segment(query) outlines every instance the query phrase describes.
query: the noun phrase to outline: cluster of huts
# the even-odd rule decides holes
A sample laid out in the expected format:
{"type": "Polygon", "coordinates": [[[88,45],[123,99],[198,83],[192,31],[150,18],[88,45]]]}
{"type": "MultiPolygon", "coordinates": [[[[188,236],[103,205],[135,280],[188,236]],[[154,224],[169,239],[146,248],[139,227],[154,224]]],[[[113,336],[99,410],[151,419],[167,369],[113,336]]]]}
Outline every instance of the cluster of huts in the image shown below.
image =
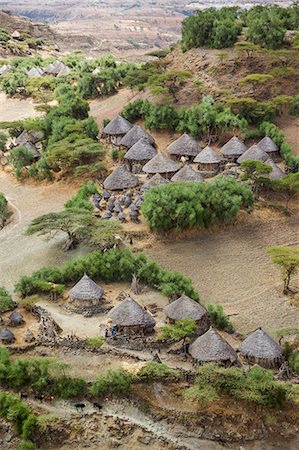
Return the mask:
{"type": "Polygon", "coordinates": [[[15,310],[9,316],[7,326],[2,327],[0,330],[0,341],[4,344],[8,345],[14,343],[16,339],[14,333],[7,327],[17,327],[21,326],[25,324],[25,321],[23,316],[19,311],[15,310]]]}
{"type": "MultiPolygon", "coordinates": [[[[167,305],[163,310],[168,323],[174,323],[178,320],[186,318],[194,320],[198,325],[188,352],[194,361],[202,363],[209,362],[218,362],[227,365],[236,364],[238,360],[238,354],[230,344],[211,326],[210,318],[206,309],[197,302],[185,295],[183,295],[167,305]]],[[[157,322],[150,311],[130,296],[126,296],[123,300],[107,312],[107,323],[111,323],[112,328],[116,330],[116,336],[137,337],[143,338],[153,334],[157,322]]],[[[258,328],[247,337],[241,344],[238,350],[244,359],[250,364],[258,364],[267,368],[279,367],[283,361],[283,353],[281,347],[263,330],[258,328]]],[[[104,290],[93,281],[86,273],[81,280],[70,290],[69,295],[72,302],[82,311],[93,311],[101,306],[104,300],[104,290]]]]}
{"type": "MultiPolygon", "coordinates": [[[[71,69],[66,65],[62,62],[58,60],[53,61],[55,62],[49,64],[43,69],[37,66],[35,66],[28,70],[26,69],[24,70],[26,74],[29,78],[39,78],[47,75],[57,77],[61,77],[66,76],[70,73],[71,69]]],[[[0,76],[4,76],[13,70],[13,67],[9,64],[5,64],[0,67],[0,76]]]]}
{"type": "Polygon", "coordinates": [[[222,171],[227,163],[237,166],[246,160],[256,160],[265,162],[273,167],[270,178],[278,178],[284,175],[283,171],[275,163],[280,159],[278,147],[269,136],[264,137],[259,143],[248,148],[238,137],[234,136],[220,149],[220,155],[210,146],[201,149],[197,142],[186,133],[180,137],[166,148],[165,154],[157,150],[154,138],[138,124],[134,126],[119,114],[103,129],[103,136],[107,138],[110,143],[126,150],[124,157],[124,164],[121,171],[118,167],[104,182],[104,187],[113,190],[125,189],[137,186],[139,182],[136,174],[146,174],[150,179],[146,182],[146,187],[156,186],[169,181],[183,181],[202,182],[204,178],[213,176],[222,171]]]}

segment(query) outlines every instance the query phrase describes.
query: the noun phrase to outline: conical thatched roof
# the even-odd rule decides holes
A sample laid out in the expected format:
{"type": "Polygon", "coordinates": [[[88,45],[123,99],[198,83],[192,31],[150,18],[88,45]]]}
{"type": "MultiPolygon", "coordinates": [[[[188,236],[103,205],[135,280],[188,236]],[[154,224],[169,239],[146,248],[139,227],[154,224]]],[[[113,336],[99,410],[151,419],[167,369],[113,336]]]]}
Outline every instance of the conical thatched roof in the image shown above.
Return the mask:
{"type": "Polygon", "coordinates": [[[260,149],[267,153],[279,152],[278,151],[278,147],[270,137],[266,136],[256,145],[260,148],[260,149]]]}
{"type": "Polygon", "coordinates": [[[43,75],[43,70],[38,67],[34,67],[30,69],[27,73],[27,74],[29,78],[40,77],[43,75]]]}
{"type": "Polygon", "coordinates": [[[182,296],[165,307],[164,311],[169,318],[173,320],[177,320],[185,318],[191,319],[197,321],[201,319],[208,314],[205,308],[198,303],[187,296],[183,294],[182,296]]]}
{"type": "Polygon", "coordinates": [[[57,77],[61,77],[66,76],[70,73],[70,68],[68,66],[64,65],[59,71],[57,75],[57,77]]]}
{"type": "Polygon", "coordinates": [[[114,190],[120,190],[125,189],[132,188],[137,186],[139,182],[137,177],[126,169],[124,166],[119,166],[105,179],[104,183],[104,187],[105,189],[114,190]]]}
{"type": "Polygon", "coordinates": [[[141,190],[143,191],[154,187],[159,186],[166,183],[169,183],[169,180],[167,180],[159,174],[155,174],[155,175],[151,177],[149,181],[148,181],[143,185],[141,190]]]}
{"type": "Polygon", "coordinates": [[[10,325],[13,326],[17,326],[23,324],[25,322],[23,316],[20,312],[16,311],[14,311],[9,317],[10,321],[10,325]]]}
{"type": "Polygon", "coordinates": [[[281,168],[277,165],[275,163],[271,158],[268,159],[264,162],[272,167],[272,172],[269,173],[268,177],[271,179],[277,179],[281,178],[285,176],[285,174],[281,168]]]}
{"type": "Polygon", "coordinates": [[[132,326],[155,326],[155,321],[151,314],[146,311],[143,306],[142,306],[130,297],[128,297],[116,306],[108,313],[108,317],[113,320],[116,325],[129,327],[132,326]]]}
{"type": "Polygon", "coordinates": [[[128,160],[141,161],[148,161],[152,159],[157,153],[157,150],[151,145],[147,139],[142,138],[136,142],[127,152],[124,157],[124,158],[128,160]]]}
{"type": "Polygon", "coordinates": [[[101,298],[104,294],[104,290],[98,285],[86,274],[85,274],[73,288],[69,292],[69,297],[73,299],[85,301],[83,300],[97,300],[101,298]]]}
{"type": "Polygon", "coordinates": [[[154,138],[148,133],[140,126],[136,125],[132,127],[122,139],[120,143],[123,146],[129,148],[129,149],[141,139],[143,139],[147,140],[150,144],[154,144],[155,142],[154,138]]]}
{"type": "Polygon", "coordinates": [[[220,163],[221,161],[220,157],[219,157],[211,147],[207,146],[198,154],[194,160],[195,163],[207,164],[211,164],[220,163]]]}
{"type": "Polygon", "coordinates": [[[112,120],[107,124],[103,131],[105,134],[110,135],[124,135],[132,128],[132,124],[124,118],[122,116],[118,115],[112,120]]]}
{"type": "Polygon", "coordinates": [[[226,157],[235,156],[239,156],[243,154],[247,149],[245,145],[238,137],[234,136],[221,148],[221,151],[222,155],[226,157]]]}
{"type": "Polygon", "coordinates": [[[241,344],[239,348],[240,352],[245,356],[250,356],[258,358],[273,359],[282,357],[282,349],[262,328],[258,328],[245,339],[241,344]]]}
{"type": "Polygon", "coordinates": [[[202,361],[206,362],[213,361],[228,361],[235,362],[237,359],[237,355],[234,349],[219,334],[211,327],[208,331],[196,339],[189,349],[190,353],[194,359],[198,358],[202,361]]]}
{"type": "Polygon", "coordinates": [[[171,179],[172,182],[203,182],[203,178],[201,174],[192,169],[190,166],[186,165],[180,169],[171,179]]]}
{"type": "Polygon", "coordinates": [[[17,39],[21,37],[20,31],[19,33],[16,29],[11,35],[12,38],[16,38],[17,39]]]}
{"type": "Polygon", "coordinates": [[[144,166],[142,170],[147,173],[155,174],[158,173],[166,173],[177,172],[180,168],[179,164],[169,158],[164,156],[162,153],[159,153],[154,157],[144,166]]]}
{"type": "Polygon", "coordinates": [[[172,143],[167,147],[167,151],[170,155],[185,156],[190,156],[195,157],[200,151],[201,150],[197,142],[187,134],[185,132],[182,136],[172,143]]]}
{"type": "Polygon", "coordinates": [[[12,66],[10,65],[5,65],[7,64],[0,66],[0,76],[4,75],[8,73],[12,70],[12,66]]]}
{"type": "Polygon", "coordinates": [[[46,67],[43,72],[51,75],[58,75],[61,71],[66,69],[66,67],[69,71],[69,69],[65,64],[58,60],[55,61],[47,66],[46,67]]]}
{"type": "Polygon", "coordinates": [[[0,340],[4,341],[5,342],[11,342],[15,341],[15,337],[14,335],[8,328],[4,327],[0,329],[0,340]]]}
{"type": "Polygon", "coordinates": [[[253,145],[240,156],[237,161],[240,165],[243,162],[251,160],[259,161],[264,162],[268,159],[268,155],[256,145],[253,145]]]}

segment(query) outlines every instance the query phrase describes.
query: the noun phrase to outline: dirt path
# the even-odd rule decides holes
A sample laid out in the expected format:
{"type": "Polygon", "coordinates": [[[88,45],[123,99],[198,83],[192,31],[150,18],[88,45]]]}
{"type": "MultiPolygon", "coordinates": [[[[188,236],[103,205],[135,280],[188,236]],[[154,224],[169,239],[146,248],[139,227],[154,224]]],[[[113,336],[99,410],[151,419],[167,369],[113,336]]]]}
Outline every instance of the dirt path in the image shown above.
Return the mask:
{"type": "Polygon", "coordinates": [[[10,205],[14,212],[11,222],[4,227],[0,232],[0,284],[5,286],[11,289],[21,275],[31,274],[31,272],[41,267],[56,264],[61,264],[68,259],[73,257],[79,251],[66,253],[62,252],[61,247],[61,242],[64,237],[63,235],[54,240],[46,241],[43,237],[33,236],[25,236],[24,232],[31,220],[40,215],[53,211],[57,211],[61,209],[68,198],[74,193],[75,189],[71,186],[60,183],[56,183],[49,185],[32,186],[20,184],[10,175],[0,171],[0,192],[4,193],[8,200],[10,205]]]}
{"type": "Polygon", "coordinates": [[[0,92],[0,121],[11,121],[22,120],[28,118],[39,117],[44,114],[35,110],[35,105],[32,100],[28,99],[23,99],[7,98],[4,93],[0,92]]]}
{"type": "MultiPolygon", "coordinates": [[[[247,225],[243,223],[219,232],[203,233],[193,240],[186,240],[156,243],[153,248],[146,250],[147,254],[160,264],[170,270],[177,270],[190,277],[201,295],[201,300],[204,304],[213,303],[219,303],[223,305],[227,313],[232,315],[233,322],[240,331],[247,332],[259,326],[265,327],[269,332],[281,327],[298,327],[299,319],[299,309],[291,305],[287,298],[281,294],[281,286],[280,275],[277,269],[271,262],[266,252],[268,246],[298,243],[299,239],[298,215],[294,215],[287,219],[274,216],[261,220],[250,218],[247,225]]],[[[293,281],[299,284],[298,280],[293,281]]]]}

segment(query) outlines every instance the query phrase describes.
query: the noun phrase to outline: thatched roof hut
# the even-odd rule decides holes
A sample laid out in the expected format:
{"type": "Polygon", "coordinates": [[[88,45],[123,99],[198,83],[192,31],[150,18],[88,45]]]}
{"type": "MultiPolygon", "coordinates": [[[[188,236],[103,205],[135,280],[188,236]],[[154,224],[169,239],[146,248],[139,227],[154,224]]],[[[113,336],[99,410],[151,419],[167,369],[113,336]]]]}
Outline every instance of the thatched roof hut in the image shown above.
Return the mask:
{"type": "Polygon", "coordinates": [[[108,318],[112,320],[115,325],[117,325],[117,330],[126,334],[132,334],[136,333],[147,334],[153,331],[154,327],[156,323],[152,315],[142,306],[138,303],[132,298],[128,296],[119,304],[112,309],[108,314],[108,318]]]}
{"type": "Polygon", "coordinates": [[[237,136],[233,136],[220,150],[224,158],[230,161],[236,161],[238,157],[242,155],[247,149],[245,145],[237,136]]]}
{"type": "Polygon", "coordinates": [[[20,31],[19,33],[16,29],[11,35],[12,38],[17,40],[21,38],[21,36],[20,31]]]}
{"type": "Polygon", "coordinates": [[[14,335],[8,328],[4,327],[0,329],[0,342],[1,340],[3,344],[10,344],[14,342],[16,340],[14,335]]]}
{"type": "Polygon", "coordinates": [[[124,157],[128,169],[134,173],[138,173],[142,172],[143,166],[154,157],[157,153],[156,149],[153,147],[147,139],[142,138],[134,144],[127,152],[124,157]]]}
{"type": "Polygon", "coordinates": [[[206,176],[215,174],[218,170],[221,162],[221,159],[216,153],[210,146],[206,146],[195,158],[193,162],[198,164],[198,169],[206,176]]]}
{"type": "Polygon", "coordinates": [[[69,75],[70,71],[71,71],[69,67],[65,65],[62,67],[61,68],[59,72],[58,71],[57,77],[61,77],[69,75]]]}
{"type": "Polygon", "coordinates": [[[43,70],[41,68],[37,67],[34,67],[27,71],[27,76],[30,78],[39,78],[43,76],[43,70]]]}
{"type": "Polygon", "coordinates": [[[257,145],[261,150],[268,154],[268,156],[272,158],[273,160],[277,160],[280,159],[279,148],[271,138],[267,136],[265,136],[257,145]]]}
{"type": "Polygon", "coordinates": [[[281,178],[285,176],[285,174],[281,168],[270,158],[268,159],[264,162],[272,167],[272,172],[269,173],[269,175],[266,175],[272,180],[281,178]]]}
{"type": "Polygon", "coordinates": [[[65,64],[58,60],[57,60],[52,63],[49,64],[44,70],[44,72],[45,74],[57,76],[60,72],[68,72],[65,74],[68,74],[70,70],[65,64]]]}
{"type": "Polygon", "coordinates": [[[77,283],[69,292],[69,296],[75,309],[83,312],[92,310],[96,310],[99,306],[102,298],[104,294],[104,290],[97,284],[85,273],[84,275],[77,283]]]}
{"type": "Polygon", "coordinates": [[[8,73],[12,70],[12,66],[8,64],[3,64],[5,65],[0,66],[0,76],[6,75],[8,73]]]}
{"type": "Polygon", "coordinates": [[[115,145],[120,145],[120,143],[122,139],[128,132],[132,127],[132,124],[120,115],[118,115],[113,119],[105,126],[103,130],[103,134],[108,136],[109,138],[110,143],[114,144],[115,145]]]}
{"type": "Polygon", "coordinates": [[[201,174],[192,169],[189,165],[184,165],[171,179],[172,182],[203,182],[203,178],[201,174]]]}
{"type": "Polygon", "coordinates": [[[237,355],[235,351],[226,340],[211,327],[206,333],[205,333],[197,338],[192,344],[189,349],[189,352],[194,359],[198,359],[202,362],[219,362],[229,364],[237,362],[237,355]]]}
{"type": "Polygon", "coordinates": [[[43,132],[38,130],[36,131],[31,131],[30,133],[26,131],[24,131],[17,137],[15,142],[16,142],[17,145],[22,146],[27,143],[29,142],[33,144],[35,144],[42,140],[44,136],[43,132]]]}
{"type": "Polygon", "coordinates": [[[258,364],[264,367],[268,368],[275,367],[279,367],[283,360],[283,353],[281,348],[262,328],[258,328],[258,329],[251,333],[240,345],[239,350],[244,357],[252,364],[258,364]]]}
{"type": "Polygon", "coordinates": [[[201,305],[186,295],[182,295],[182,296],[165,307],[164,310],[167,317],[171,323],[184,318],[189,319],[196,321],[198,326],[196,334],[200,335],[204,333],[208,330],[210,325],[210,321],[208,313],[206,309],[201,305]]]}
{"type": "Polygon", "coordinates": [[[105,179],[104,183],[104,187],[105,189],[114,190],[122,190],[135,187],[138,185],[139,181],[137,177],[126,169],[124,166],[119,166],[105,179]]]}
{"type": "Polygon", "coordinates": [[[153,144],[151,145],[155,144],[155,141],[153,137],[140,126],[139,125],[135,125],[130,129],[122,139],[120,142],[120,145],[125,147],[129,149],[141,139],[148,141],[148,143],[153,144]]]}
{"type": "Polygon", "coordinates": [[[148,181],[142,186],[141,190],[144,191],[148,190],[148,189],[159,186],[166,183],[168,183],[170,182],[159,174],[156,174],[152,177],[151,177],[149,181],[148,181]]]}
{"type": "Polygon", "coordinates": [[[159,153],[154,157],[146,164],[145,165],[142,170],[147,173],[150,174],[159,174],[169,179],[180,169],[180,165],[165,156],[161,153],[159,153]]]}
{"type": "Polygon", "coordinates": [[[192,160],[198,155],[201,150],[197,142],[186,133],[185,132],[182,136],[168,146],[166,150],[167,150],[168,154],[175,159],[179,159],[183,156],[184,157],[190,158],[190,160],[192,160]]]}
{"type": "Polygon", "coordinates": [[[9,325],[15,327],[23,325],[25,322],[25,321],[22,314],[20,312],[16,311],[15,311],[9,316],[10,322],[9,320],[9,325]]]}
{"type": "Polygon", "coordinates": [[[237,163],[240,164],[243,162],[252,160],[257,161],[265,162],[269,157],[264,151],[260,149],[257,145],[253,145],[248,149],[237,159],[237,163]]]}

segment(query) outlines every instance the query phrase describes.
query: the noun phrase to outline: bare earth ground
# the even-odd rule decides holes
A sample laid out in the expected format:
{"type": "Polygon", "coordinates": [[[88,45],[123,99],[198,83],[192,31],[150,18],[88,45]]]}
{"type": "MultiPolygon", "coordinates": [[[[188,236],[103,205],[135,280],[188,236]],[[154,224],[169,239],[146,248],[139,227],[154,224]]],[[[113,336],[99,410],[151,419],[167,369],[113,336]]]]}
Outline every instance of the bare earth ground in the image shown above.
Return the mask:
{"type": "Polygon", "coordinates": [[[22,120],[26,118],[33,117],[38,117],[44,114],[35,110],[35,105],[30,99],[22,100],[11,98],[7,98],[4,93],[0,92],[0,121],[13,121],[22,120]]]}

